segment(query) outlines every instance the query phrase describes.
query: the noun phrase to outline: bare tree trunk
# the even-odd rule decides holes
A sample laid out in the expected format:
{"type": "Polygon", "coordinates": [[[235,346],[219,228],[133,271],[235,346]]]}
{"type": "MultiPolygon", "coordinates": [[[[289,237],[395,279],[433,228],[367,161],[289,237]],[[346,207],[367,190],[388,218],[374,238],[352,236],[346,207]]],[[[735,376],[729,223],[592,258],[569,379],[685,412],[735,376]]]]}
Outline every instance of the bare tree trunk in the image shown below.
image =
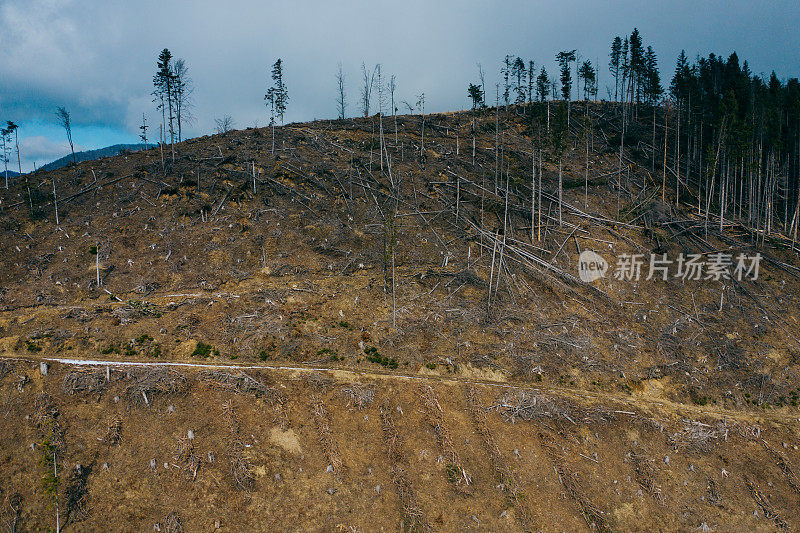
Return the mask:
{"type": "Polygon", "coordinates": [[[559,187],[558,191],[559,207],[559,226],[563,226],[562,219],[562,215],[563,193],[563,183],[562,162],[562,158],[563,157],[559,156],[559,187]]]}
{"type": "Polygon", "coordinates": [[[55,214],[56,224],[58,227],[59,223],[58,207],[57,200],[57,196],[55,182],[55,178],[53,178],[53,188],[54,202],[55,214]]]}
{"type": "Polygon", "coordinates": [[[540,147],[539,154],[539,163],[538,186],[538,200],[537,198],[538,209],[537,239],[540,243],[541,241],[542,215],[542,185],[543,163],[542,158],[543,158],[541,149],[540,147]]]}
{"type": "Polygon", "coordinates": [[[534,241],[535,235],[535,219],[536,197],[536,149],[534,144],[532,152],[532,167],[531,182],[531,231],[530,229],[531,243],[535,242],[534,241]]]}
{"type": "Polygon", "coordinates": [[[587,131],[586,134],[586,140],[585,138],[586,146],[585,174],[585,194],[584,203],[585,207],[588,207],[588,189],[589,167],[589,136],[587,131]]]}
{"type": "MultiPolygon", "coordinates": [[[[56,533],[60,533],[61,529],[60,528],[59,503],[57,484],[56,486],[55,495],[56,522],[56,533]]],[[[58,475],[57,464],[57,460],[55,448],[53,450],[54,471],[54,475],[57,481],[58,475]]]]}
{"type": "MultiPolygon", "coordinates": [[[[662,202],[666,203],[665,193],[666,185],[667,150],[668,128],[668,109],[665,105],[665,122],[664,145],[664,152],[662,174],[662,202]]],[[[679,196],[679,190],[676,186],[676,196],[679,196]]],[[[653,148],[655,151],[655,144],[653,148]]]]}

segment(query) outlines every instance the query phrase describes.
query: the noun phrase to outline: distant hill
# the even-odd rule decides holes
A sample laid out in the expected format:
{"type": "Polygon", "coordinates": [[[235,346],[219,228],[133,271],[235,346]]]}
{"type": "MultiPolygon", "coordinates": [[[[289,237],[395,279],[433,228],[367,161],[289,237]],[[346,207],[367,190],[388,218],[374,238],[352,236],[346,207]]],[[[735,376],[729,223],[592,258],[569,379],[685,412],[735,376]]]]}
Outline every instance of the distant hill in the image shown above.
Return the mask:
{"type": "MultiPolygon", "coordinates": [[[[76,152],[75,157],[76,161],[80,162],[99,159],[105,157],[114,156],[118,155],[124,151],[137,151],[154,147],[156,145],[150,144],[140,144],[118,144],[99,149],[76,152]]],[[[72,153],[40,167],[39,170],[54,170],[65,166],[72,162],[72,153]]]]}
{"type": "MultiPolygon", "coordinates": [[[[12,178],[16,177],[20,175],[18,172],[16,172],[9,170],[7,174],[8,178],[12,178]]],[[[0,169],[0,179],[5,179],[6,175],[6,172],[2,169],[0,169]]]]}

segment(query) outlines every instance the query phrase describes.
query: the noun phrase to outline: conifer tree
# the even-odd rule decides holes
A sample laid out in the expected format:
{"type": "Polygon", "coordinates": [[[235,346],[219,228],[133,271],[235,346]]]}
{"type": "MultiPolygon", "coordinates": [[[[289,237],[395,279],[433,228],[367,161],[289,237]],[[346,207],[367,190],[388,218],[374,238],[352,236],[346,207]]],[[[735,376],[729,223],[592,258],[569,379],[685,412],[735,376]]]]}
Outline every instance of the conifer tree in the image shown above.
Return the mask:
{"type": "Polygon", "coordinates": [[[153,93],[155,100],[159,102],[158,107],[162,113],[162,131],[169,128],[170,140],[173,162],[175,157],[174,146],[174,83],[175,79],[172,64],[172,53],[166,48],[160,52],[157,62],[157,70],[153,80],[154,89],[153,93]]]}
{"type": "Polygon", "coordinates": [[[543,103],[549,97],[550,93],[550,80],[545,67],[543,66],[539,74],[536,79],[536,89],[538,100],[543,103]]]}
{"type": "Polygon", "coordinates": [[[526,97],[526,80],[527,70],[524,61],[519,57],[517,57],[512,64],[511,71],[513,86],[514,91],[516,95],[514,103],[517,105],[524,104],[526,97]]]}
{"type": "Polygon", "coordinates": [[[283,80],[283,65],[282,61],[279,57],[272,67],[271,75],[274,83],[274,104],[276,116],[280,118],[282,126],[284,122],[284,116],[286,111],[289,98],[287,89],[283,80]]]}
{"type": "Polygon", "coordinates": [[[609,68],[615,80],[615,89],[614,98],[616,102],[618,100],[619,80],[621,63],[622,45],[622,39],[617,35],[612,42],[611,48],[609,68]]]}
{"type": "Polygon", "coordinates": [[[561,70],[560,83],[561,81],[561,93],[563,98],[567,103],[567,128],[569,128],[571,92],[572,86],[572,75],[570,65],[570,63],[576,60],[576,50],[572,50],[570,51],[562,51],[557,54],[556,58],[561,70]]]}

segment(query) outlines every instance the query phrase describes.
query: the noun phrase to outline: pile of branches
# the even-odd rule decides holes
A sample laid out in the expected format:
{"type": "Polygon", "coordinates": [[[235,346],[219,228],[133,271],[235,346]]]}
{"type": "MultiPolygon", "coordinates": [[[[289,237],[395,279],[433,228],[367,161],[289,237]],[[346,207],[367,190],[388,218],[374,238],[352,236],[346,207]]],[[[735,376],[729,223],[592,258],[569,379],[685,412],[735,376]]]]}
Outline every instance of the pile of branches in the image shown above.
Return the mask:
{"type": "Polygon", "coordinates": [[[335,440],[334,440],[330,426],[328,414],[322,401],[317,395],[312,396],[312,405],[314,418],[317,428],[321,445],[329,462],[336,480],[340,480],[344,469],[344,465],[335,440]]]}
{"type": "Polygon", "coordinates": [[[78,393],[87,393],[102,392],[107,384],[105,374],[101,369],[84,370],[80,369],[71,370],[65,375],[62,386],[64,391],[72,395],[78,393]]]}
{"type": "Polygon", "coordinates": [[[547,418],[555,420],[566,420],[575,424],[575,408],[565,401],[530,391],[515,391],[503,395],[489,408],[496,410],[505,418],[513,423],[518,418],[529,421],[539,418],[547,418]]]}
{"type": "Polygon", "coordinates": [[[134,382],[127,386],[124,394],[130,407],[136,406],[149,405],[155,397],[160,396],[185,394],[188,390],[188,381],[184,376],[174,371],[164,368],[156,367],[143,370],[134,375],[134,382]]]}
{"type": "Polygon", "coordinates": [[[318,389],[323,390],[333,385],[333,379],[319,372],[309,372],[302,374],[301,379],[306,385],[318,389]]]}
{"type": "Polygon", "coordinates": [[[489,456],[492,467],[496,477],[508,497],[509,502],[513,505],[520,525],[524,531],[532,531],[536,530],[530,510],[525,501],[525,495],[521,490],[515,474],[503,458],[489,426],[486,414],[486,409],[482,405],[482,400],[479,392],[472,386],[466,386],[465,391],[468,411],[471,416],[475,430],[481,436],[484,448],[489,456]]]}
{"type": "Polygon", "coordinates": [[[726,438],[728,429],[723,422],[719,422],[717,425],[713,426],[693,420],[685,419],[682,428],[668,437],[668,444],[672,446],[676,449],[689,449],[699,451],[707,451],[720,436],[726,438]]]}
{"type": "Polygon", "coordinates": [[[249,457],[246,452],[246,447],[240,436],[239,420],[234,411],[232,403],[229,401],[223,404],[223,411],[227,420],[229,431],[229,442],[227,448],[227,454],[230,462],[231,470],[231,474],[235,485],[239,490],[246,491],[252,490],[254,484],[255,478],[249,457]]]}
{"type": "Polygon", "coordinates": [[[12,372],[14,365],[12,361],[0,361],[0,380],[8,374],[12,372]]]}
{"type": "Polygon", "coordinates": [[[341,389],[342,395],[346,398],[348,405],[356,408],[360,410],[372,404],[374,400],[375,392],[373,387],[355,383],[341,389]]]}
{"type": "Polygon", "coordinates": [[[413,488],[406,474],[406,466],[407,462],[402,451],[402,439],[397,430],[392,414],[392,410],[388,403],[384,403],[380,409],[380,415],[383,432],[383,438],[386,448],[386,453],[391,465],[391,477],[398,494],[404,519],[408,521],[407,527],[409,531],[431,531],[432,527],[427,520],[424,512],[419,505],[413,488]]]}
{"type": "Polygon", "coordinates": [[[45,439],[49,442],[52,447],[60,452],[64,449],[65,445],[64,436],[64,429],[58,420],[60,412],[52,397],[45,393],[41,393],[35,400],[34,406],[35,410],[32,419],[34,423],[45,439]]]}
{"type": "Polygon", "coordinates": [[[462,492],[471,493],[470,486],[472,482],[472,478],[464,467],[443,418],[443,410],[433,389],[430,385],[423,385],[419,391],[425,406],[425,416],[432,427],[445,460],[448,481],[455,484],[456,488],[462,492]]]}
{"type": "Polygon", "coordinates": [[[186,479],[190,481],[195,481],[201,462],[200,459],[196,453],[193,439],[185,438],[180,438],[174,457],[175,463],[179,466],[181,471],[186,479]]]}
{"type": "Polygon", "coordinates": [[[229,372],[218,370],[206,371],[201,374],[203,380],[210,382],[214,387],[240,394],[251,394],[258,397],[275,394],[272,390],[261,382],[255,379],[242,371],[234,374],[229,372]]]}
{"type": "Polygon", "coordinates": [[[118,415],[113,418],[109,424],[105,435],[102,440],[106,445],[111,446],[118,445],[121,440],[122,418],[118,415]]]}
{"type": "Polygon", "coordinates": [[[650,459],[643,455],[636,454],[632,452],[628,454],[634,467],[634,478],[643,490],[649,494],[660,503],[663,503],[663,497],[661,489],[656,482],[655,477],[655,470],[650,459]]]}

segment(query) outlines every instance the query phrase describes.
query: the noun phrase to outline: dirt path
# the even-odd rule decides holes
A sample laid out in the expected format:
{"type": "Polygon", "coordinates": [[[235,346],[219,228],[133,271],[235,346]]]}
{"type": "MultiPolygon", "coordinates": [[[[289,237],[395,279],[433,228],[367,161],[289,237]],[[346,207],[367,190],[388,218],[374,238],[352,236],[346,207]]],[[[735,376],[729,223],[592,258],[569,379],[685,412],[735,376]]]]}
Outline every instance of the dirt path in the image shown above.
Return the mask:
{"type": "Polygon", "coordinates": [[[460,376],[443,376],[403,372],[363,371],[334,367],[320,367],[296,365],[268,365],[228,363],[229,364],[149,361],[123,361],[111,359],[87,359],[44,357],[1,357],[5,359],[28,362],[54,362],[67,365],[80,366],[141,367],[171,367],[201,369],[257,370],[297,374],[305,372],[329,372],[336,378],[342,380],[364,379],[383,380],[399,380],[457,385],[469,384],[516,390],[521,389],[545,392],[587,403],[600,402],[616,403],[620,408],[615,413],[635,415],[635,410],[658,411],[667,414],[683,416],[704,415],[722,419],[726,418],[751,424],[776,423],[791,425],[800,425],[800,417],[783,413],[738,411],[722,408],[691,405],[645,395],[628,395],[544,385],[536,386],[460,376]]]}

